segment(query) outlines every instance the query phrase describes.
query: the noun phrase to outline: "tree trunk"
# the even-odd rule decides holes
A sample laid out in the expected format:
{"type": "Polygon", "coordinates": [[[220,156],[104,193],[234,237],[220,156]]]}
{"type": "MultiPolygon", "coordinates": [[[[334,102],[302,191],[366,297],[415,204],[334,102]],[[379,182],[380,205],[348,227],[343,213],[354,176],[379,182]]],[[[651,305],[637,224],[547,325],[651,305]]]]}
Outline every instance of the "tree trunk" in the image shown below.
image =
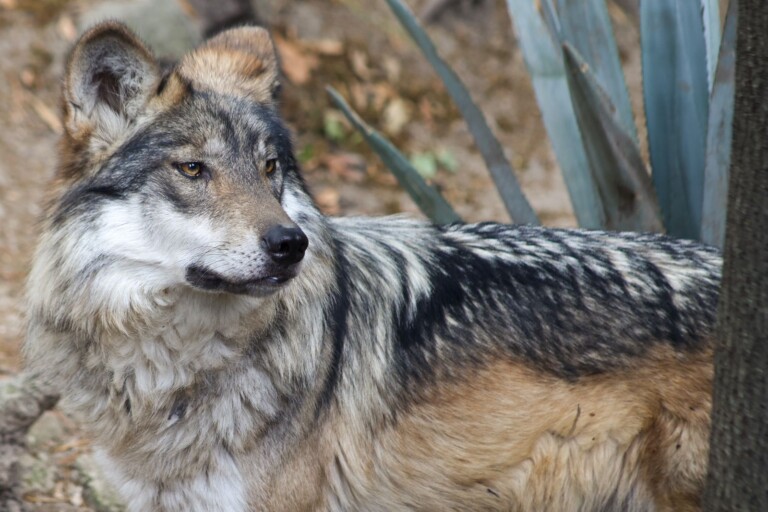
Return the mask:
{"type": "Polygon", "coordinates": [[[715,354],[715,372],[709,476],[704,498],[705,511],[768,511],[768,4],[763,0],[739,0],[732,159],[730,175],[722,290],[718,318],[717,338],[719,342],[715,354]]]}

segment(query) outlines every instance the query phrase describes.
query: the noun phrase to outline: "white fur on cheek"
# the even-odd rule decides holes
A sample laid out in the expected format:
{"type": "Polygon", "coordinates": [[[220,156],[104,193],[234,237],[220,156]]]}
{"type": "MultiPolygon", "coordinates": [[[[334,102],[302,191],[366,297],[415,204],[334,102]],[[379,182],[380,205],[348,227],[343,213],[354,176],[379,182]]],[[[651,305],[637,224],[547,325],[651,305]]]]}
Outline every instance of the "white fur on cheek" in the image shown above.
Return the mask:
{"type": "Polygon", "coordinates": [[[133,197],[127,201],[116,203],[112,202],[105,206],[100,217],[100,236],[105,251],[122,259],[139,262],[153,266],[162,267],[164,271],[173,270],[183,278],[183,272],[189,262],[194,260],[200,253],[222,244],[225,239],[225,234],[222,229],[216,229],[208,217],[185,215],[177,211],[170,205],[156,201],[151,210],[142,205],[140,197],[133,197]]]}
{"type": "Polygon", "coordinates": [[[119,254],[123,260],[141,259],[144,263],[162,269],[164,274],[174,275],[179,282],[185,282],[185,274],[188,267],[194,264],[203,266],[232,281],[250,280],[263,274],[268,261],[257,232],[225,219],[214,219],[205,214],[195,215],[180,212],[167,202],[154,200],[151,207],[145,207],[137,197],[124,206],[116,206],[114,213],[106,210],[103,216],[103,229],[108,235],[103,243],[114,254],[119,254]]]}

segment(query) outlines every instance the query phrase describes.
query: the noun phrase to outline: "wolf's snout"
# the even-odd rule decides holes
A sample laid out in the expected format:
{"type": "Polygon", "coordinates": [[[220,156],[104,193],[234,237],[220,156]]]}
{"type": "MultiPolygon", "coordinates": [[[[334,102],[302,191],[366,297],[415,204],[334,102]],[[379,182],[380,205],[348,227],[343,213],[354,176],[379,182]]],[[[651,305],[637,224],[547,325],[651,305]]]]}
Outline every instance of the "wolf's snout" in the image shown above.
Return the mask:
{"type": "Polygon", "coordinates": [[[263,239],[263,240],[272,260],[276,263],[287,265],[295,264],[302,260],[308,245],[308,239],[302,230],[297,227],[287,227],[278,225],[269,229],[263,239]]]}

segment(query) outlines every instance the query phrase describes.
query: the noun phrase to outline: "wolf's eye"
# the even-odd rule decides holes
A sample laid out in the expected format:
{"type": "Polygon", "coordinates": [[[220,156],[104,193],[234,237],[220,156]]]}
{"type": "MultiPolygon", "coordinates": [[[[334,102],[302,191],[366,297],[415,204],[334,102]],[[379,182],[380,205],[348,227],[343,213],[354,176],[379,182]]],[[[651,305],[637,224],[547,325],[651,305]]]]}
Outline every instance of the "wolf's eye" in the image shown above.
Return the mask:
{"type": "Polygon", "coordinates": [[[277,159],[270,159],[266,161],[265,166],[265,173],[269,175],[270,174],[271,174],[276,170],[277,166],[277,159]]]}
{"type": "Polygon", "coordinates": [[[184,162],[182,163],[175,163],[174,165],[177,170],[186,177],[193,178],[199,177],[202,172],[203,168],[203,164],[199,162],[184,162]]]}

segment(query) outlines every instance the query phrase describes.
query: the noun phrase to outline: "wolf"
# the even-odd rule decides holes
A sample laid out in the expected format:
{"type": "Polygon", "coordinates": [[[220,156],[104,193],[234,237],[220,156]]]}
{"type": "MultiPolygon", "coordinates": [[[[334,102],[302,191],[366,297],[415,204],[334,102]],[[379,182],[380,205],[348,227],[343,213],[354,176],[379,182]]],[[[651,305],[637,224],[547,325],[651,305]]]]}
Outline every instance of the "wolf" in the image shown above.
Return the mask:
{"type": "Polygon", "coordinates": [[[24,349],[27,371],[61,389],[63,409],[77,415],[91,436],[105,471],[132,511],[392,511],[396,510],[633,511],[698,511],[707,465],[711,405],[713,333],[722,259],[715,249],[657,234],[617,233],[481,223],[439,226],[404,218],[328,218],[316,208],[299,172],[290,136],[278,113],[279,65],[268,31],[252,26],[219,33],[166,70],[126,26],[108,21],[84,33],[71,52],[63,83],[63,132],[58,165],[28,281],[28,334],[24,349]]]}

